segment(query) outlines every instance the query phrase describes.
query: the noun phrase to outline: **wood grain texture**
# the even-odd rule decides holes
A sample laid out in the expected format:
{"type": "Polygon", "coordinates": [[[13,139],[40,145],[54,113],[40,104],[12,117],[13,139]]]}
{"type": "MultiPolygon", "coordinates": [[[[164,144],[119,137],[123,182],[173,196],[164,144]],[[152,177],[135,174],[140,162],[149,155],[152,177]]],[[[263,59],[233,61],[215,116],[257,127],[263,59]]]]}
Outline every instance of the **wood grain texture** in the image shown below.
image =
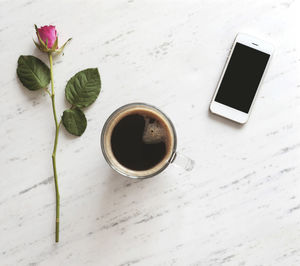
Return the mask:
{"type": "Polygon", "coordinates": [[[230,265],[247,266],[257,265],[300,266],[300,74],[299,1],[255,0],[202,1],[196,0],[159,0],[61,1],[57,2],[32,0],[22,1],[0,1],[0,44],[1,48],[0,83],[0,265],[7,265],[201,265],[230,265]],[[187,173],[171,167],[155,178],[142,181],[126,179],[113,172],[106,163],[100,151],[100,133],[107,116],[119,106],[136,101],[152,104],[162,109],[174,121],[178,136],[178,150],[197,161],[194,171],[187,173]],[[99,67],[103,88],[98,99],[86,112],[88,127],[81,138],[72,137],[63,129],[60,135],[57,158],[61,199],[61,236],[59,244],[54,244],[55,197],[51,161],[51,153],[54,136],[54,126],[49,96],[42,91],[32,92],[25,89],[17,79],[16,71],[18,55],[34,55],[47,60],[33,44],[34,24],[56,24],[61,44],[69,38],[73,37],[65,52],[54,60],[54,74],[58,108],[60,114],[69,106],[64,98],[64,88],[70,77],[80,70],[90,67],[99,67]],[[248,124],[242,127],[208,113],[208,107],[227,55],[235,36],[239,31],[270,39],[276,45],[276,51],[248,124]]]}

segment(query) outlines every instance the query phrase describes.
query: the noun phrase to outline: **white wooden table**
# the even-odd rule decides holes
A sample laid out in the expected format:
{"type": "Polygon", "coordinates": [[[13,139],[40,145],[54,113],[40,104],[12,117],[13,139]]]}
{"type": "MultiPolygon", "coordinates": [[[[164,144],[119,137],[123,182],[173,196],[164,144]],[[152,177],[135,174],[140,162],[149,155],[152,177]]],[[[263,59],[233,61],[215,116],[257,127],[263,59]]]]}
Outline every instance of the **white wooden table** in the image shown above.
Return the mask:
{"type": "Polygon", "coordinates": [[[193,0],[63,1],[12,0],[0,2],[0,39],[1,55],[0,74],[0,265],[204,265],[236,265],[241,266],[264,265],[300,265],[300,39],[299,1],[252,0],[206,1],[193,0]],[[107,116],[120,105],[138,101],[149,103],[162,109],[173,121],[177,129],[179,150],[196,160],[195,170],[186,174],[179,169],[170,167],[157,177],[143,181],[131,180],[114,173],[105,162],[100,150],[100,133],[107,116]],[[81,138],[72,137],[63,129],[60,135],[57,159],[61,197],[61,239],[58,245],[54,241],[55,198],[51,159],[51,154],[54,136],[54,126],[49,97],[43,91],[31,92],[22,87],[16,76],[17,58],[22,54],[31,54],[46,59],[35,47],[32,41],[35,36],[33,25],[53,24],[57,26],[61,43],[70,37],[74,37],[63,56],[55,58],[54,74],[59,114],[68,106],[64,98],[64,88],[68,79],[78,71],[88,67],[99,67],[103,87],[98,101],[86,111],[88,122],[87,130],[81,138]],[[239,31],[271,39],[276,46],[276,51],[248,124],[242,127],[208,113],[208,106],[234,37],[239,31]]]}

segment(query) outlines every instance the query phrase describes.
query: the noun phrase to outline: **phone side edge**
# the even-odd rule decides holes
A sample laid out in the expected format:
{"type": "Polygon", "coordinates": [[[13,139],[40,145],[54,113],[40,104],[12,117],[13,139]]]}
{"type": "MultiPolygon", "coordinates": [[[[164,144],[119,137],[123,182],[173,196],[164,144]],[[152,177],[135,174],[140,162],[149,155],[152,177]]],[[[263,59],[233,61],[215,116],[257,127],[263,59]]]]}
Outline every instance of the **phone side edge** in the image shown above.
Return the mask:
{"type": "Polygon", "coordinates": [[[214,102],[218,91],[222,80],[226,71],[228,65],[233,52],[234,48],[236,44],[237,36],[236,36],[233,43],[230,48],[230,50],[227,57],[224,65],[222,69],[221,74],[218,80],[217,84],[215,88],[214,93],[211,100],[209,110],[213,113],[211,109],[211,107],[213,103],[214,102]]]}

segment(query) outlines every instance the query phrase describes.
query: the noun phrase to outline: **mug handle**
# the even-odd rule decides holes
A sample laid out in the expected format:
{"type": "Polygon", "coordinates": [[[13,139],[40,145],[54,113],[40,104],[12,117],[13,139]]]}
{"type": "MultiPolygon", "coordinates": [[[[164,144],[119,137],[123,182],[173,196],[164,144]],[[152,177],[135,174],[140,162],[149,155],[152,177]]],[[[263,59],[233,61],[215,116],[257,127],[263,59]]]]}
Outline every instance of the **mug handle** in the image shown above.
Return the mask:
{"type": "Polygon", "coordinates": [[[183,168],[186,171],[190,171],[194,168],[195,162],[195,161],[184,155],[180,153],[176,152],[174,152],[172,157],[170,161],[170,164],[172,164],[177,167],[183,168]]]}

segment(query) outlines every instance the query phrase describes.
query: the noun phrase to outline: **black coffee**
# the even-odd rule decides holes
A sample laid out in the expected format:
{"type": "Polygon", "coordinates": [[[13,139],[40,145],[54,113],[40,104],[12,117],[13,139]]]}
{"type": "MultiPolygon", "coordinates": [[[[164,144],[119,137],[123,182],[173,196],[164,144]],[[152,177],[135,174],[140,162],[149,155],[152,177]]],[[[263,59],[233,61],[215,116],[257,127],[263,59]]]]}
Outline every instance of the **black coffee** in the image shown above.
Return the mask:
{"type": "Polygon", "coordinates": [[[116,124],[112,132],[111,139],[111,145],[113,153],[118,162],[127,168],[133,170],[141,171],[142,170],[147,170],[153,167],[163,160],[167,150],[166,143],[166,131],[159,120],[160,119],[145,113],[134,113],[124,117],[116,124]]]}

